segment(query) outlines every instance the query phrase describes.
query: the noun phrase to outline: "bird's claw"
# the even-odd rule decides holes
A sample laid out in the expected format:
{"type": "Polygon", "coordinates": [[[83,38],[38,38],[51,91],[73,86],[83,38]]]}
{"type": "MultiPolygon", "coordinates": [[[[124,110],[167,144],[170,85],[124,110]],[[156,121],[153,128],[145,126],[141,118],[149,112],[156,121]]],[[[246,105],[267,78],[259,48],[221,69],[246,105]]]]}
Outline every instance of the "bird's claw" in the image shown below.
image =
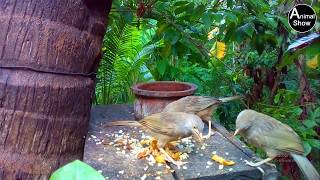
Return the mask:
{"type": "Polygon", "coordinates": [[[205,139],[209,139],[210,137],[210,135],[206,135],[201,138],[205,139]]]}
{"type": "Polygon", "coordinates": [[[177,166],[178,166],[179,169],[181,165],[182,166],[188,163],[189,162],[178,161],[172,162],[174,164],[177,166]]]}
{"type": "Polygon", "coordinates": [[[213,134],[214,136],[214,132],[210,132],[212,133],[209,133],[201,138],[205,139],[209,139],[213,134]]]}
{"type": "Polygon", "coordinates": [[[276,165],[272,163],[265,163],[268,165],[274,168],[276,168],[276,165]]]}
{"type": "Polygon", "coordinates": [[[256,167],[257,165],[251,161],[244,160],[245,164],[253,167],[256,167]]]}
{"type": "Polygon", "coordinates": [[[208,139],[212,136],[209,134],[202,137],[204,139],[208,139]]]}
{"type": "MultiPolygon", "coordinates": [[[[253,167],[257,167],[262,165],[261,163],[257,162],[259,163],[254,163],[251,161],[244,160],[245,163],[247,163],[245,164],[250,166],[253,167]]],[[[264,164],[268,164],[268,165],[273,167],[276,168],[276,165],[268,162],[267,162],[263,163],[264,164]]]]}

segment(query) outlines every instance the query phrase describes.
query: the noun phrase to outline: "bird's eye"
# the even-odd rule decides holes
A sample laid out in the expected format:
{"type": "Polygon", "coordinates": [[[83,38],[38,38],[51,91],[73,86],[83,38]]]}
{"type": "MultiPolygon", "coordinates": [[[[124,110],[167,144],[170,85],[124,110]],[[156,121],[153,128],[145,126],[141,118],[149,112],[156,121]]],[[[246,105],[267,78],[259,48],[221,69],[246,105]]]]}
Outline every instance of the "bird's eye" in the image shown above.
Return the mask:
{"type": "Polygon", "coordinates": [[[196,129],[196,126],[193,126],[194,129],[196,129]]]}

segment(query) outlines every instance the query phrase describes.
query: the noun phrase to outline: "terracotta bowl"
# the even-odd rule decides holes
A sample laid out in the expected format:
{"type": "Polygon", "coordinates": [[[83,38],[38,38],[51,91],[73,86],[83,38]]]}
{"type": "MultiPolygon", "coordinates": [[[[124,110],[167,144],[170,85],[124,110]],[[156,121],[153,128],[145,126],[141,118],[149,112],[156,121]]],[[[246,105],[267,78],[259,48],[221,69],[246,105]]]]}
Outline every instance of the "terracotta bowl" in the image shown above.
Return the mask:
{"type": "Polygon", "coordinates": [[[193,95],[197,89],[196,85],[189,83],[173,81],[157,81],[153,82],[137,84],[132,87],[133,93],[135,94],[136,98],[134,105],[134,111],[136,119],[141,119],[146,116],[156,113],[161,112],[164,107],[171,102],[179,99],[186,96],[193,95]]]}

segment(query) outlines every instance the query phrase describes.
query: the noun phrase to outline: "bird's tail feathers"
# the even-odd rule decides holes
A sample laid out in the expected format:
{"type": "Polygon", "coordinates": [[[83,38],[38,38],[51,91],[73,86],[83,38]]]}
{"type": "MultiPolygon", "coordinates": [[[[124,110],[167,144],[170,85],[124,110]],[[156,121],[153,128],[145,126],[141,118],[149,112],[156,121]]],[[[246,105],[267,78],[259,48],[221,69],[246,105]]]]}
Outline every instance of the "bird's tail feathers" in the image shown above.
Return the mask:
{"type": "Polygon", "coordinates": [[[236,95],[238,96],[234,96],[228,97],[220,98],[218,99],[224,103],[227,102],[234,100],[237,100],[243,98],[243,96],[240,96],[236,95]]]}
{"type": "Polygon", "coordinates": [[[127,121],[115,121],[106,123],[105,127],[118,126],[134,126],[138,127],[136,126],[141,126],[141,124],[137,121],[132,120],[134,121],[129,121],[125,120],[127,121]]]}
{"type": "Polygon", "coordinates": [[[307,180],[318,180],[320,179],[319,174],[315,168],[307,158],[302,155],[298,155],[298,154],[291,153],[291,155],[304,175],[305,176],[307,180]]]}

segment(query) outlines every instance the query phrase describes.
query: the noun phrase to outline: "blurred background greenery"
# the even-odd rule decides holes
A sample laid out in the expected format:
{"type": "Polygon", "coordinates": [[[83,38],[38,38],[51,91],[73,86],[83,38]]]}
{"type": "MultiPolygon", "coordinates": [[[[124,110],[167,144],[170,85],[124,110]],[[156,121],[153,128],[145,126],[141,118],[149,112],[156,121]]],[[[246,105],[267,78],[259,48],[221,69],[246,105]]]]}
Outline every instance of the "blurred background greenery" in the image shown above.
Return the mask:
{"type": "MultiPolygon", "coordinates": [[[[319,42],[295,52],[287,52],[288,46],[298,38],[320,30],[319,18],[313,30],[304,34],[300,34],[291,29],[287,20],[287,12],[298,2],[287,0],[248,0],[238,1],[228,0],[224,1],[218,0],[209,1],[201,0],[114,0],[108,21],[108,28],[103,41],[103,53],[97,77],[94,104],[105,104],[132,103],[135,99],[130,87],[136,83],[157,80],[187,81],[198,85],[197,95],[207,95],[219,97],[241,94],[247,98],[242,102],[232,102],[221,105],[213,116],[230,131],[234,130],[236,116],[243,108],[251,108],[274,117],[292,127],[300,136],[303,140],[306,152],[313,159],[313,163],[319,168],[319,155],[320,142],[319,138],[320,110],[319,104],[320,92],[320,67],[319,42]]],[[[319,16],[320,5],[319,1],[304,1],[312,6],[319,16]]],[[[265,156],[261,150],[253,148],[261,156],[265,156]]]]}

